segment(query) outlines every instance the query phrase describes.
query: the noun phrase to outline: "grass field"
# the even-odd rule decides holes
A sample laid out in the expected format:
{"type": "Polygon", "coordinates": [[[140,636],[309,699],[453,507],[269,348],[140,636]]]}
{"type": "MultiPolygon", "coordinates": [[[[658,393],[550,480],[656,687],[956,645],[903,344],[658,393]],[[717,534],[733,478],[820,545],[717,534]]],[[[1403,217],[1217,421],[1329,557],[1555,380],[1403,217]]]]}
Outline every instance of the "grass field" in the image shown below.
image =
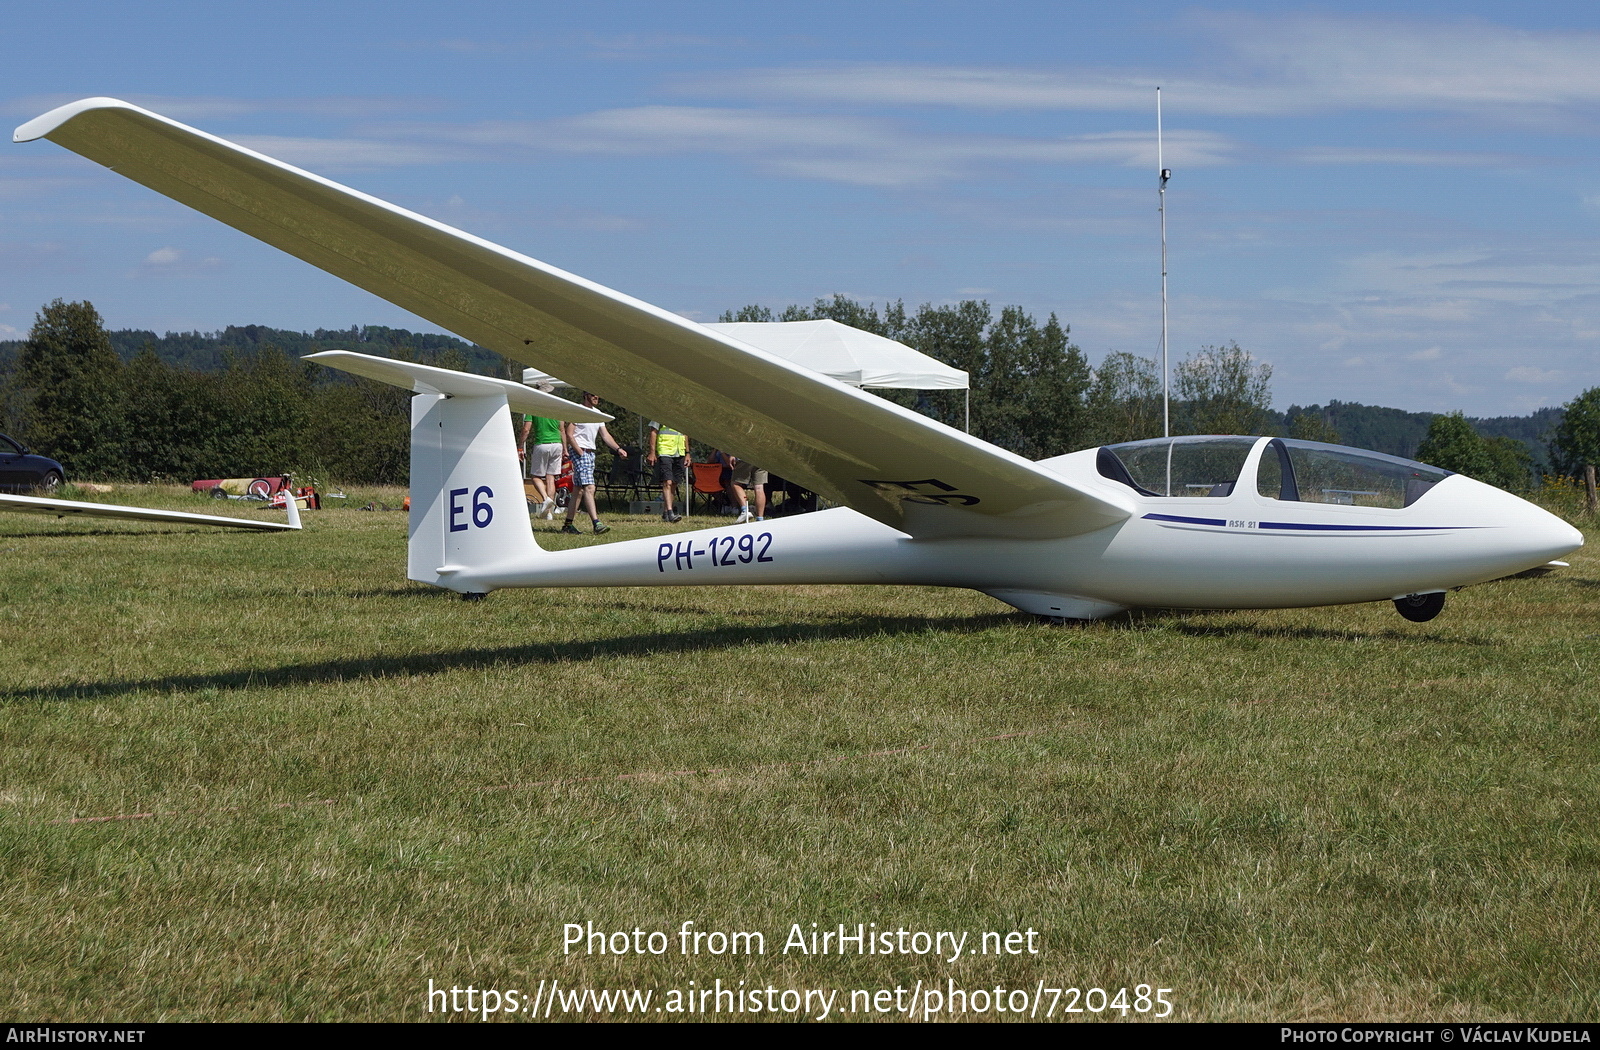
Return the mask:
{"type": "MultiPolygon", "coordinates": [[[[844,1009],[852,990],[908,988],[1168,988],[1176,1020],[1593,1019],[1600,1013],[1600,782],[1596,676],[1600,555],[1580,550],[1564,573],[1488,584],[1453,595],[1440,619],[1411,625],[1386,604],[1280,612],[1136,614],[1080,628],[1046,628],[979,594],[932,589],[824,587],[504,591],[476,604],[404,581],[404,515],[353,509],[379,493],[352,493],[351,505],[310,514],[303,534],[267,535],[0,515],[0,1014],[15,1020],[407,1020],[465,1016],[429,1008],[428,986],[533,991],[541,986],[653,989],[650,1019],[671,988],[839,989],[834,1019],[899,1017],[844,1009]],[[1037,931],[1037,954],[809,956],[781,950],[792,924],[952,932],[1037,931]],[[670,934],[666,954],[563,954],[565,923],[670,934]],[[762,931],[764,955],[680,955],[683,922],[703,931],[762,931]]],[[[122,490],[99,499],[216,510],[174,490],[122,490]]],[[[661,522],[611,517],[613,540],[656,532],[661,522]]],[[[540,533],[547,547],[597,542],[540,533]]]]}

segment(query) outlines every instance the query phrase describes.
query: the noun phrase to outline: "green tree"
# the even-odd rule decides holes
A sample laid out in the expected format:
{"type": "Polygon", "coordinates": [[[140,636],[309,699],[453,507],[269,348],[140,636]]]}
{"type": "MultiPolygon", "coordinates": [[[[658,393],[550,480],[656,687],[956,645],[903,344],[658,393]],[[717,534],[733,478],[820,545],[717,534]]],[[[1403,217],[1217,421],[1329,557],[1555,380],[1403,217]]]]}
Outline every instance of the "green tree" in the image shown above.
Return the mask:
{"type": "MultiPolygon", "coordinates": [[[[830,299],[816,299],[809,312],[809,319],[831,319],[855,328],[892,339],[899,340],[906,334],[907,318],[903,303],[885,304],[884,314],[880,315],[875,304],[862,304],[843,295],[836,294],[830,299]]],[[[791,319],[787,310],[784,319],[791,319]]]]}
{"type": "Polygon", "coordinates": [[[1600,386],[1587,390],[1565,405],[1562,420],[1555,429],[1548,444],[1552,465],[1558,472],[1571,476],[1580,476],[1585,466],[1600,466],[1600,386]]]}
{"type": "Polygon", "coordinates": [[[1340,434],[1328,421],[1325,415],[1318,409],[1301,409],[1293,405],[1286,415],[1288,426],[1288,436],[1295,439],[1334,444],[1340,443],[1340,434]]]}
{"type": "Polygon", "coordinates": [[[975,398],[973,432],[981,438],[1035,460],[1074,451],[1084,429],[1083,398],[1090,382],[1090,370],[1079,349],[1068,341],[1066,330],[1053,314],[1043,327],[1018,306],[1005,307],[987,332],[971,383],[980,396],[975,398]]]}
{"type": "Polygon", "coordinates": [[[173,368],[161,362],[149,344],[121,372],[123,431],[120,442],[125,477],[140,481],[170,480],[183,481],[219,476],[213,472],[221,460],[222,445],[230,429],[225,404],[221,401],[221,378],[184,368],[173,368]]]}
{"type": "Polygon", "coordinates": [[[757,304],[751,304],[734,311],[724,311],[718,320],[722,323],[770,323],[775,320],[772,310],[768,307],[757,304]]]}
{"type": "Polygon", "coordinates": [[[234,357],[221,379],[220,398],[227,411],[225,438],[219,443],[227,469],[218,473],[224,477],[303,470],[310,465],[311,402],[313,391],[311,377],[317,366],[295,361],[274,346],[266,344],[254,355],[234,357]]]}
{"type": "Polygon", "coordinates": [[[1226,347],[1208,346],[1174,367],[1173,392],[1181,403],[1173,429],[1173,433],[1254,435],[1263,432],[1271,412],[1270,382],[1273,366],[1264,362],[1257,363],[1249,352],[1230,342],[1226,347]]]}
{"type": "Polygon", "coordinates": [[[1160,379],[1155,361],[1125,352],[1113,352],[1108,354],[1093,371],[1093,379],[1086,396],[1086,445],[1102,445],[1161,437],[1162,427],[1160,379]]]}
{"type": "Polygon", "coordinates": [[[1596,469],[1600,462],[1600,386],[1587,390],[1565,406],[1562,420],[1555,430],[1549,445],[1553,465],[1557,471],[1575,477],[1582,476],[1585,485],[1587,508],[1592,515],[1597,510],[1596,469]]]}
{"type": "Polygon", "coordinates": [[[411,392],[388,384],[352,376],[349,381],[332,382],[315,388],[308,440],[301,467],[320,479],[359,484],[404,484],[408,476],[411,392]]]}
{"type": "Polygon", "coordinates": [[[1416,457],[1420,461],[1480,480],[1488,480],[1492,472],[1490,456],[1483,440],[1459,410],[1448,414],[1434,415],[1426,435],[1418,447],[1416,457]]]}
{"type": "Polygon", "coordinates": [[[120,363],[96,309],[88,302],[67,303],[57,298],[40,312],[18,358],[15,384],[19,394],[20,437],[37,450],[61,461],[72,476],[121,474],[118,439],[122,429],[118,404],[120,363]]]}
{"type": "Polygon", "coordinates": [[[1501,435],[1484,439],[1485,453],[1489,463],[1489,473],[1483,480],[1509,491],[1523,492],[1528,490],[1533,479],[1534,467],[1532,455],[1524,443],[1510,436],[1501,435]]]}

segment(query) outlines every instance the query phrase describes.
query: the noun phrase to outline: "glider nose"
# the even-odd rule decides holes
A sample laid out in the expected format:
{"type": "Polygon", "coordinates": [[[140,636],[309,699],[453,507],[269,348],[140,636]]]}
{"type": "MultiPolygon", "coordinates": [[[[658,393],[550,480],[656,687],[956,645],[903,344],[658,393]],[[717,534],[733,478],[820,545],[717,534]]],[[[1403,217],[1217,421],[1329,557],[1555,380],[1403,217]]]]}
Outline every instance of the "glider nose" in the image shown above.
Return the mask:
{"type": "Polygon", "coordinates": [[[1519,553],[1525,553],[1531,566],[1557,559],[1584,546],[1584,535],[1576,528],[1558,516],[1516,496],[1494,488],[1497,498],[1503,503],[1505,515],[1519,553]]]}
{"type": "Polygon", "coordinates": [[[1552,552],[1549,559],[1553,560],[1577,550],[1584,545],[1584,536],[1578,529],[1552,514],[1548,515],[1552,520],[1547,529],[1552,552]]]}

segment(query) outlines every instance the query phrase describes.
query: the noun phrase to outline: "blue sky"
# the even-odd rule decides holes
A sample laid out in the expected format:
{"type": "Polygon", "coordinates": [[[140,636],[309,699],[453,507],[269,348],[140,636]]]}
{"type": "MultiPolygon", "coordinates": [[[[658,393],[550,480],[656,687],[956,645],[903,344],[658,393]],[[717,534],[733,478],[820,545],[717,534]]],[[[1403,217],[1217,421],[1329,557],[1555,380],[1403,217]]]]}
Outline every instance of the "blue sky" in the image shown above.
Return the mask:
{"type": "MultiPolygon", "coordinates": [[[[1600,384],[1600,187],[1590,169],[1600,128],[1600,9],[1571,4],[1237,5],[931,3],[379,4],[17,4],[9,8],[0,104],[16,125],[62,102],[95,94],[120,97],[318,172],[701,321],[752,301],[777,307],[832,294],[915,305],[978,298],[1058,315],[1093,362],[1112,349],[1154,355],[1159,334],[1159,241],[1155,207],[1154,86],[1164,87],[1173,357],[1232,339],[1273,365],[1276,405],[1342,400],[1481,415],[1524,413],[1600,384]]],[[[427,323],[45,142],[0,147],[0,339],[25,333],[40,305],[54,298],[93,300],[111,326],[184,331],[250,323],[300,329],[375,323],[429,329],[427,323]]]]}

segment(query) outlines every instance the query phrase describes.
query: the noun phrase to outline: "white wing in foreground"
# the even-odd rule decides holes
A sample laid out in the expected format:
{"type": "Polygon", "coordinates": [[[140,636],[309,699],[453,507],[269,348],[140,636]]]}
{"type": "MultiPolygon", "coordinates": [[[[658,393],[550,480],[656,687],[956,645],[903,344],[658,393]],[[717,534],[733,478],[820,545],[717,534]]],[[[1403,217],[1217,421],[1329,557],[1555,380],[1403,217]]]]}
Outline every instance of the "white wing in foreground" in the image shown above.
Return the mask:
{"type": "Polygon", "coordinates": [[[62,106],[16,129],[16,142],[44,137],[357,285],[470,340],[677,427],[913,536],[1051,537],[1089,532],[1129,517],[1132,505],[1107,491],[1078,485],[1024,459],[875,397],[844,386],[681,317],[471,235],[118,100],[97,97],[62,106]]]}
{"type": "Polygon", "coordinates": [[[26,496],[0,494],[0,510],[43,514],[58,517],[77,515],[152,521],[176,524],[196,524],[268,531],[299,530],[298,512],[291,510],[289,524],[223,516],[26,496]]]}

